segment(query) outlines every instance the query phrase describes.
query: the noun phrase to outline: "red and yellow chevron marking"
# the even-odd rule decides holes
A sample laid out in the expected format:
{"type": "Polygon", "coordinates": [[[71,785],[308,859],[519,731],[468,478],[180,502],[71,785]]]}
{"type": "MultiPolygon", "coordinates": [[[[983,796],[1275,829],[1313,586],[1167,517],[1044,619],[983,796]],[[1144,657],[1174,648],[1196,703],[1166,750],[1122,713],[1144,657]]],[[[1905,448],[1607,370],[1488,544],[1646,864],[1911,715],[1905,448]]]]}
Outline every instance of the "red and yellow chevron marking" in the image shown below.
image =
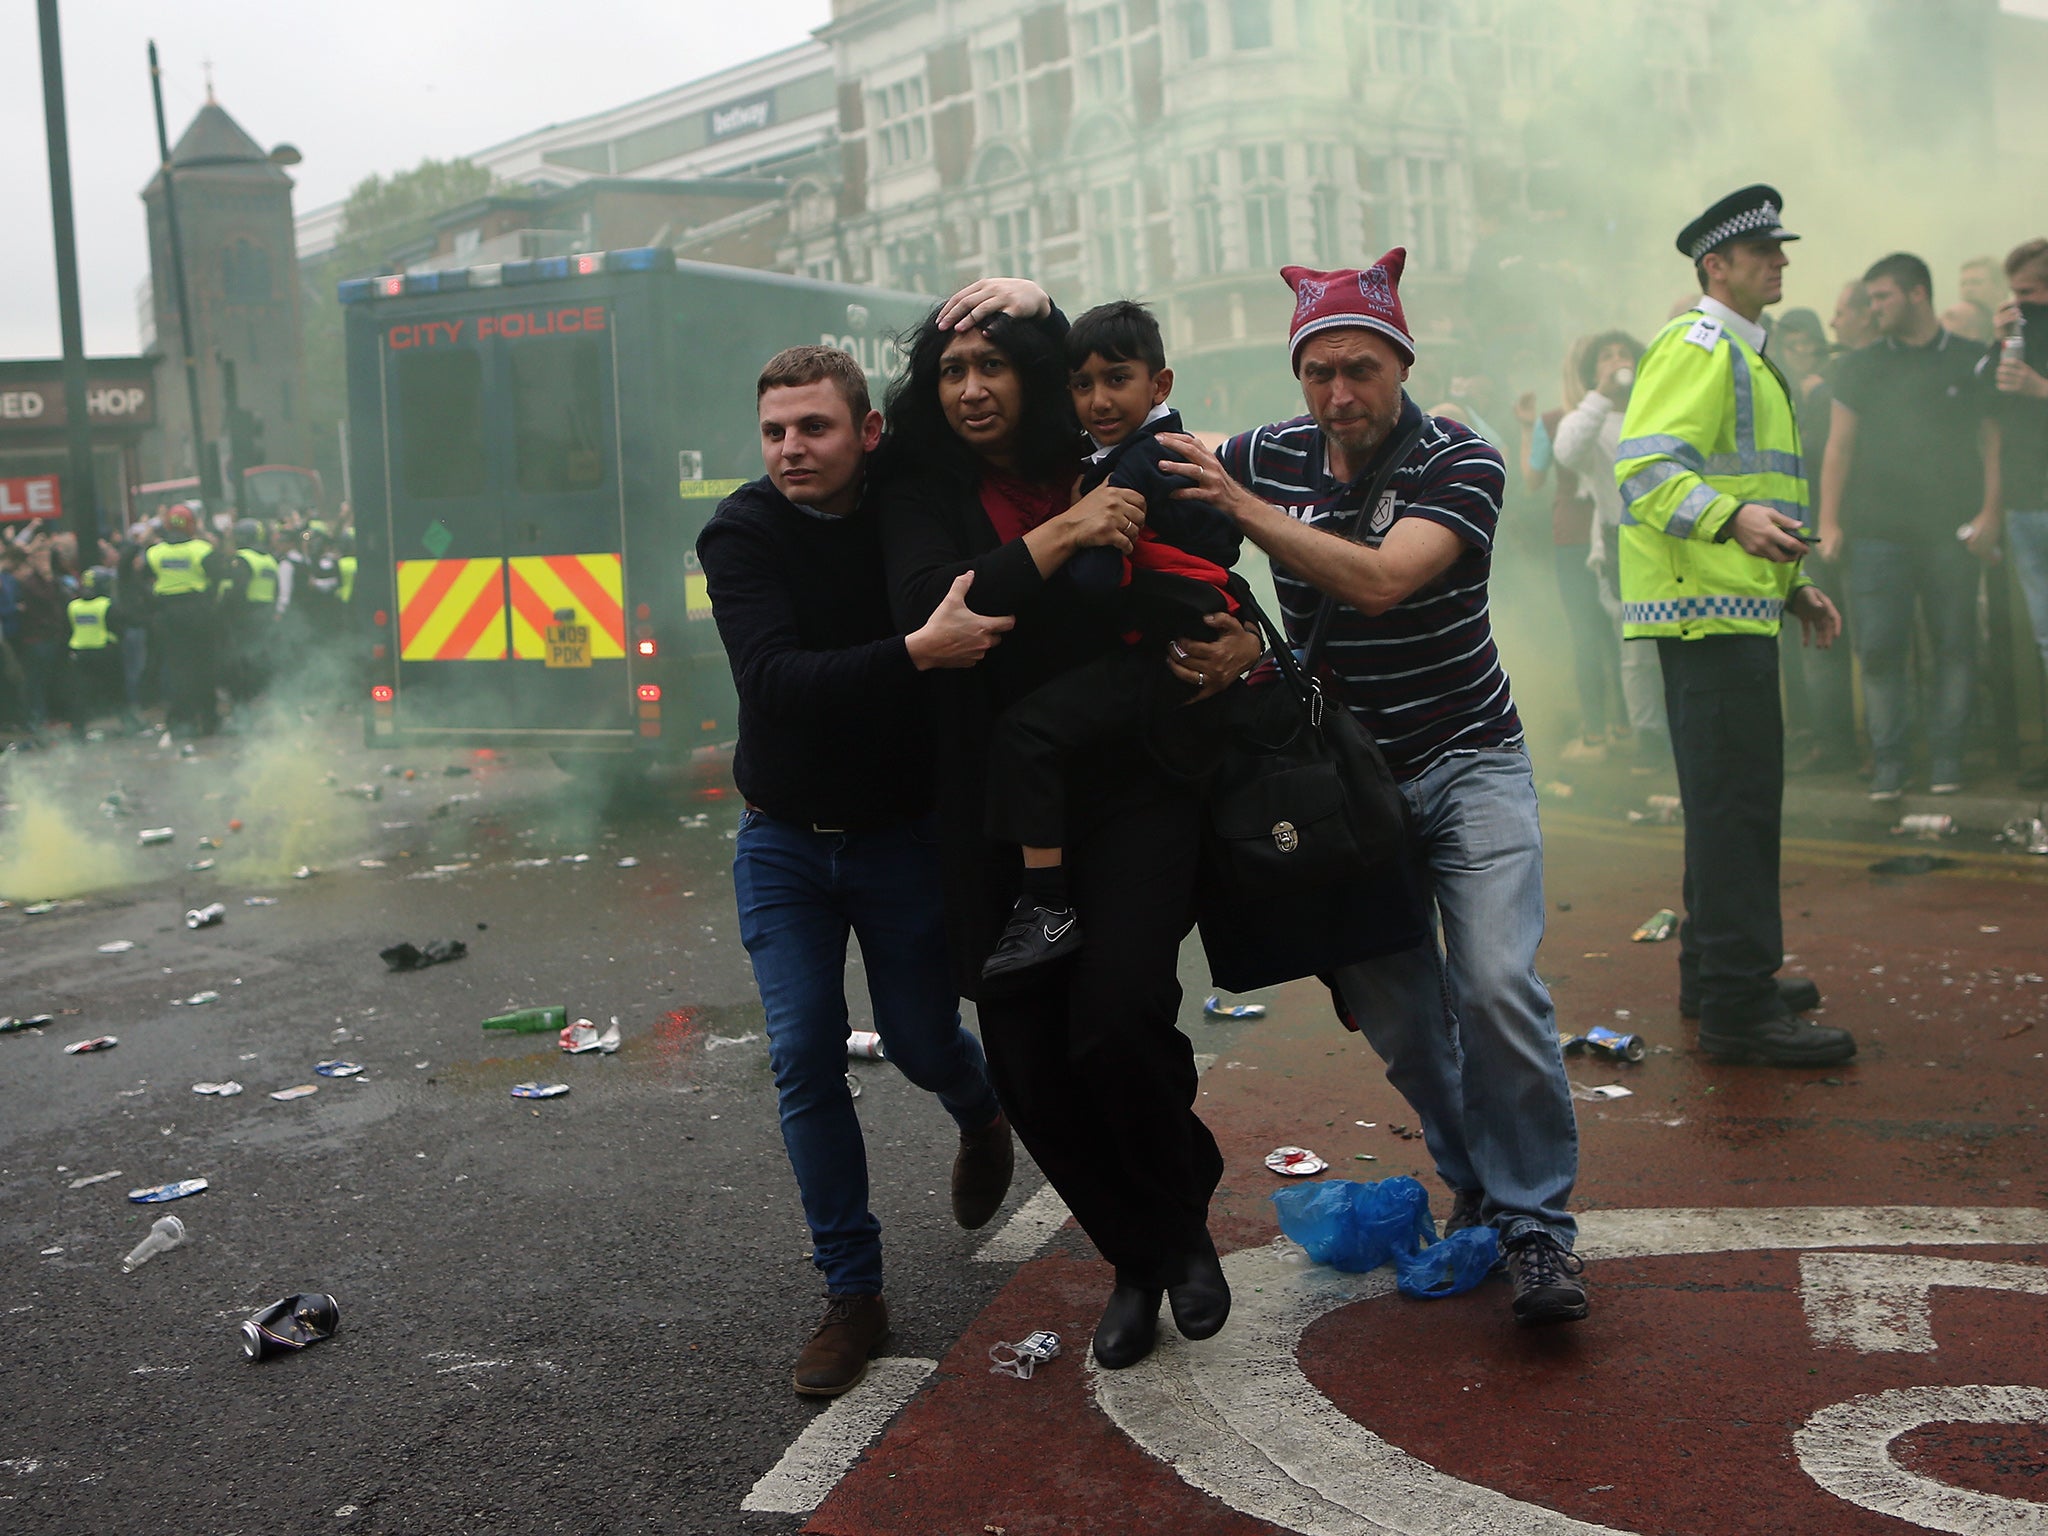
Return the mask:
{"type": "Polygon", "coordinates": [[[494,558],[400,561],[396,567],[401,661],[505,660],[506,654],[503,561],[494,558]]]}
{"type": "Polygon", "coordinates": [[[545,631],[558,610],[574,610],[575,622],[589,625],[591,632],[590,655],[593,660],[624,658],[625,638],[621,557],[615,553],[517,557],[508,560],[511,607],[512,655],[518,659],[544,659],[547,654],[545,631]]]}

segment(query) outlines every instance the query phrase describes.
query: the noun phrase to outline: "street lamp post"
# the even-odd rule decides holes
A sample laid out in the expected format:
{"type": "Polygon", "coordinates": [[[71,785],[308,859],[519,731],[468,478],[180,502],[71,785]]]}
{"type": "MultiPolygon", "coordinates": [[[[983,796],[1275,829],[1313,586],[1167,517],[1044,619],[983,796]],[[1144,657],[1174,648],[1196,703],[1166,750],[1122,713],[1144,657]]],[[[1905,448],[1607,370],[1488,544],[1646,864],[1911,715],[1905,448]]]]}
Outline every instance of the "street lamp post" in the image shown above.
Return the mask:
{"type": "Polygon", "coordinates": [[[79,540],[82,559],[95,561],[99,524],[87,397],[87,366],[83,337],[57,0],[38,0],[42,72],[57,277],[68,460],[68,493],[63,520],[79,540]]]}
{"type": "Polygon", "coordinates": [[[148,53],[162,176],[171,272],[190,410],[195,459],[202,500],[210,510],[217,510],[223,503],[218,460],[205,433],[192,325],[175,194],[172,156],[167,134],[161,88],[161,73],[154,41],[149,42],[148,53]]]}

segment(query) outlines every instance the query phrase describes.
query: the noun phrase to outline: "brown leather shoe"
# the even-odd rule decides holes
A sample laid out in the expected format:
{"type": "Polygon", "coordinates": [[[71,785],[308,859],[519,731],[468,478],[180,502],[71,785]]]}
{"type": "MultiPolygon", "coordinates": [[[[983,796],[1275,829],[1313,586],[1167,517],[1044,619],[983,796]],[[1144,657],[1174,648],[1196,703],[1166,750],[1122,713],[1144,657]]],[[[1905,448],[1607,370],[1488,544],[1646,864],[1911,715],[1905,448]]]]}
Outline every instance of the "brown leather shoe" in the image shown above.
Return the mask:
{"type": "Polygon", "coordinates": [[[797,1359],[793,1375],[793,1389],[804,1396],[837,1397],[860,1383],[865,1377],[870,1359],[881,1350],[890,1332],[885,1300],[879,1296],[830,1296],[821,1323],[797,1359]]]}
{"type": "Polygon", "coordinates": [[[988,1126],[976,1132],[962,1132],[951,1176],[951,1201],[956,1222],[964,1229],[975,1230],[985,1225],[999,1209],[1013,1180],[1014,1150],[1012,1133],[1006,1117],[1000,1112],[988,1126]]]}

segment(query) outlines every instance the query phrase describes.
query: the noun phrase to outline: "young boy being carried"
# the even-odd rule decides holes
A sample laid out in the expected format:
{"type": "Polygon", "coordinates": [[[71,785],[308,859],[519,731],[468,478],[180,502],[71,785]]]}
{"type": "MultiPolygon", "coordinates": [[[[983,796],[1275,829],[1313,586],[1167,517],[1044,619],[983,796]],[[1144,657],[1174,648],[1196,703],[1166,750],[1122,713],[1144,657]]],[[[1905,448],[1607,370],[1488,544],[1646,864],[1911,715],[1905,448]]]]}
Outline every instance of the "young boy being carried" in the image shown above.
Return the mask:
{"type": "Polygon", "coordinates": [[[1074,322],[1067,341],[1073,404],[1096,450],[1086,458],[1080,488],[1082,495],[1105,480],[1146,497],[1146,519],[1130,557],[1104,546],[1083,550],[1060,573],[1084,593],[1120,606],[1128,621],[1125,646],[1053,679],[1010,708],[998,721],[991,745],[986,826],[992,839],[1020,844],[1024,865],[1021,893],[982,974],[989,981],[1033,969],[1077,952],[1083,936],[1067,892],[1062,852],[1067,833],[1067,770],[1071,754],[1122,735],[1158,729],[1199,690],[1173,676],[1158,653],[1160,644],[1215,637],[1208,615],[1238,610],[1243,583],[1231,574],[1242,540],[1234,523],[1211,506],[1174,497],[1188,482],[1158,466],[1176,455],[1157,441],[1158,434],[1184,431],[1177,413],[1166,405],[1173,381],[1155,316],[1136,302],[1120,301],[1090,310],[1074,322]]]}

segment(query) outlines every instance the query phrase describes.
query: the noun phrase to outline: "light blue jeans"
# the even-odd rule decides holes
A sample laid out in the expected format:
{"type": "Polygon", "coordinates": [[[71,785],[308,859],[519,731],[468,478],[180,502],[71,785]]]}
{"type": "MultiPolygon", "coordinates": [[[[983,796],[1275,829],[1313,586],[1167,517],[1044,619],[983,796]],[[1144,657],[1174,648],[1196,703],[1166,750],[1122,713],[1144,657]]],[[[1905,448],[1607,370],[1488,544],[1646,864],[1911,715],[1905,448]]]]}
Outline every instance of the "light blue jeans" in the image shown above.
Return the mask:
{"type": "Polygon", "coordinates": [[[2048,510],[2018,510],[2005,512],[2005,537],[2030,615],[2033,633],[2044,663],[2048,663],[2048,510]]]}
{"type": "Polygon", "coordinates": [[[1482,1216],[1506,1243],[1537,1227],[1571,1248],[1577,1225],[1567,1209],[1579,1162],[1577,1128],[1550,995],[1534,969],[1545,920],[1538,801],[1527,754],[1515,749],[1447,756],[1403,787],[1424,854],[1441,940],[1337,972],[1344,1003],[1387,1067],[1386,1076],[1416,1112],[1438,1173],[1453,1189],[1484,1191],[1482,1216]]]}

